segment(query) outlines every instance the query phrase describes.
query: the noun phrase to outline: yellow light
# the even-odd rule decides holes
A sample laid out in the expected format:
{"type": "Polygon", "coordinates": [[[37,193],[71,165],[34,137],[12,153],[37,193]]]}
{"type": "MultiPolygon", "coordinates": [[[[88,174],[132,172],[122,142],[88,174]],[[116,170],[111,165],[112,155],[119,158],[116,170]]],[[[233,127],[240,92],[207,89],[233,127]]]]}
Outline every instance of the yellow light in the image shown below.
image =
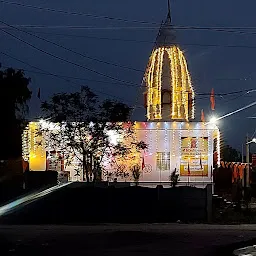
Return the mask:
{"type": "Polygon", "coordinates": [[[29,162],[30,170],[41,171],[47,170],[46,169],[46,153],[45,149],[43,136],[38,134],[40,127],[39,123],[34,122],[30,122],[28,127],[29,131],[29,158],[29,162]]]}
{"type": "Polygon", "coordinates": [[[36,158],[36,154],[34,153],[30,153],[30,159],[35,158],[36,158]]]}
{"type": "Polygon", "coordinates": [[[163,69],[167,64],[169,69],[170,75],[170,89],[172,97],[170,107],[170,112],[169,116],[173,119],[178,119],[187,121],[194,118],[194,91],[192,86],[191,81],[190,75],[188,71],[186,60],[182,51],[176,46],[172,46],[168,47],[160,47],[154,50],[150,58],[146,74],[145,75],[144,81],[146,81],[147,93],[147,116],[148,120],[162,120],[162,84],[164,80],[163,73],[163,69]],[[166,53],[168,57],[168,62],[164,61],[164,54],[166,53]]]}

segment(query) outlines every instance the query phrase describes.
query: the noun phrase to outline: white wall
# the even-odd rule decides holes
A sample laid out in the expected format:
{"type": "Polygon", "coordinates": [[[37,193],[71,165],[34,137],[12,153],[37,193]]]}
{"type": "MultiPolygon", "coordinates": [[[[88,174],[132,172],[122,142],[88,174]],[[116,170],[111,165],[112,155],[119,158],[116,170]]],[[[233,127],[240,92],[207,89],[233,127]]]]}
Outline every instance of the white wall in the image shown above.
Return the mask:
{"type": "Polygon", "coordinates": [[[193,177],[192,170],[189,177],[187,176],[180,176],[180,182],[191,182],[211,183],[211,167],[213,164],[213,134],[218,128],[214,125],[208,124],[204,124],[200,122],[192,122],[188,123],[180,122],[148,122],[144,123],[136,123],[137,139],[142,140],[148,144],[148,149],[144,155],[146,170],[142,174],[140,181],[147,182],[169,182],[169,177],[172,171],[176,168],[177,172],[180,173],[181,151],[181,137],[208,137],[208,176],[206,177],[199,176],[193,177]],[[157,170],[156,155],[157,152],[170,152],[170,170],[164,171],[157,170]],[[149,165],[152,168],[152,172],[147,172],[149,165]]]}

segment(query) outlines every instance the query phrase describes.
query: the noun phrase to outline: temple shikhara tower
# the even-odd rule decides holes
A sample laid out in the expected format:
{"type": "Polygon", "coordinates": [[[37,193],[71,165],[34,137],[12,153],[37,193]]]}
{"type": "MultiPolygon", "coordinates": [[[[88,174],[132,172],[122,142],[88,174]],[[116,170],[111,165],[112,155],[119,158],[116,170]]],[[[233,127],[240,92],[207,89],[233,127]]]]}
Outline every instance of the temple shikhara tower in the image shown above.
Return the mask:
{"type": "Polygon", "coordinates": [[[194,119],[194,97],[195,97],[187,64],[185,57],[182,51],[176,43],[176,38],[172,27],[170,9],[169,9],[166,21],[162,24],[157,37],[155,46],[150,57],[144,79],[147,90],[145,94],[145,103],[147,107],[147,117],[148,121],[160,120],[164,120],[168,121],[172,120],[181,121],[179,120],[188,121],[194,119]]]}
{"type": "MultiPolygon", "coordinates": [[[[166,20],[162,23],[143,78],[145,88],[144,97],[146,120],[143,122],[135,122],[135,128],[136,139],[144,141],[148,146],[146,150],[140,153],[134,152],[133,160],[119,159],[119,168],[118,172],[126,173],[129,175],[120,175],[116,176],[117,181],[124,181],[129,182],[134,180],[131,171],[134,164],[141,166],[139,181],[143,186],[155,186],[160,183],[165,186],[170,186],[170,176],[175,171],[179,176],[179,184],[183,185],[189,183],[197,187],[203,187],[208,184],[212,184],[212,178],[213,168],[220,163],[220,135],[218,127],[212,123],[197,121],[195,114],[195,105],[196,95],[192,85],[192,81],[185,55],[177,43],[177,39],[172,24],[170,6],[168,1],[168,12],[166,20]]],[[[78,170],[75,164],[65,167],[64,161],[58,157],[50,157],[49,151],[46,158],[46,150],[42,147],[35,146],[35,129],[36,123],[31,123],[24,132],[23,141],[23,150],[24,160],[29,163],[29,169],[33,171],[52,170],[56,170],[60,173],[64,171],[68,173],[70,181],[79,181],[81,176],[77,175],[78,170]]],[[[107,175],[115,172],[114,168],[106,162],[103,165],[106,174],[102,180],[113,180],[114,178],[107,175]]],[[[43,141],[42,145],[47,145],[47,142],[43,141]]],[[[58,152],[55,149],[55,156],[58,152]]]]}

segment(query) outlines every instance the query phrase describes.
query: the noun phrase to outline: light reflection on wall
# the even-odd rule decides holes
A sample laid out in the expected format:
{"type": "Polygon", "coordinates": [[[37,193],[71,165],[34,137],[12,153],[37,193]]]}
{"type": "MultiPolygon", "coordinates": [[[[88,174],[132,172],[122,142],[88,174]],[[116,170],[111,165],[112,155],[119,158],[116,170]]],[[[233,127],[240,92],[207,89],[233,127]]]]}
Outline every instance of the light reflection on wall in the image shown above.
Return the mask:
{"type": "Polygon", "coordinates": [[[46,152],[45,150],[43,137],[40,131],[40,127],[39,123],[38,123],[33,122],[29,124],[30,136],[30,143],[29,162],[30,170],[35,171],[45,171],[46,169],[46,152]]]}

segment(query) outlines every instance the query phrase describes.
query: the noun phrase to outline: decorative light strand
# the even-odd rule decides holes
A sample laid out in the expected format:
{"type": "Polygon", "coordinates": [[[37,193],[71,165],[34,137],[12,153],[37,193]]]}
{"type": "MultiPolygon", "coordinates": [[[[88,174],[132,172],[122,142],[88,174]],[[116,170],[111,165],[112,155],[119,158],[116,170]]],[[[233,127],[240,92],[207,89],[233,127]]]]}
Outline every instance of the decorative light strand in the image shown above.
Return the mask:
{"type": "Polygon", "coordinates": [[[194,119],[195,117],[195,108],[194,101],[195,95],[191,80],[191,77],[189,73],[186,60],[183,55],[183,62],[186,74],[188,75],[186,75],[187,81],[187,90],[190,94],[191,92],[192,99],[192,103],[191,118],[194,119]]]}
{"type": "Polygon", "coordinates": [[[219,167],[220,165],[220,132],[218,128],[217,129],[217,152],[218,156],[217,157],[217,163],[219,167]]]}
{"type": "MultiPolygon", "coordinates": [[[[148,134],[148,130],[146,126],[145,129],[145,142],[148,146],[150,142],[149,141],[148,134]]],[[[145,150],[148,152],[149,150],[150,149],[145,150]]]]}
{"type": "MultiPolygon", "coordinates": [[[[207,134],[208,138],[208,155],[207,153],[208,161],[208,169],[209,171],[209,159],[212,159],[211,164],[212,166],[213,160],[213,153],[212,155],[213,149],[212,151],[213,142],[212,137],[209,130],[208,130],[207,134]]],[[[209,173],[211,175],[209,172],[208,170],[208,175],[209,177],[209,173]]],[[[211,166],[210,167],[211,169],[211,166]]]]}
{"type": "Polygon", "coordinates": [[[187,79],[186,80],[187,74],[184,65],[184,57],[181,50],[178,52],[179,56],[179,60],[181,69],[181,73],[182,91],[182,104],[184,113],[183,114],[186,120],[190,119],[189,118],[189,115],[188,110],[189,112],[188,99],[189,98],[188,96],[187,79]]]}
{"type": "Polygon", "coordinates": [[[156,55],[156,51],[154,51],[151,56],[150,59],[149,70],[146,74],[147,80],[146,78],[148,91],[147,98],[147,115],[149,121],[152,117],[153,113],[152,114],[153,106],[153,87],[154,71],[154,67],[156,55]]]}
{"type": "Polygon", "coordinates": [[[156,142],[155,140],[156,145],[155,143],[156,152],[158,152],[158,151],[159,145],[158,147],[159,141],[159,137],[158,139],[159,133],[159,127],[160,123],[157,123],[156,130],[156,142]]]}
{"type": "Polygon", "coordinates": [[[178,113],[177,118],[180,119],[181,119],[181,103],[180,92],[181,94],[180,85],[180,72],[178,72],[179,64],[178,66],[177,53],[177,47],[175,46],[173,47],[174,61],[174,65],[176,77],[176,86],[175,91],[172,92],[175,92],[176,96],[177,111],[178,113]]]}
{"type": "Polygon", "coordinates": [[[153,135],[152,122],[150,126],[149,139],[149,155],[152,155],[153,154],[152,150],[153,142],[153,137],[152,139],[153,135]]]}
{"type": "Polygon", "coordinates": [[[179,170],[181,171],[180,166],[181,168],[182,153],[182,142],[181,137],[182,139],[182,132],[180,128],[179,131],[179,136],[178,134],[179,138],[179,160],[178,158],[179,163],[178,161],[179,166],[179,170]]]}
{"type": "Polygon", "coordinates": [[[28,161],[29,159],[30,146],[29,143],[30,139],[29,141],[29,132],[28,125],[24,130],[22,136],[22,157],[24,161],[28,161]]]}
{"type": "Polygon", "coordinates": [[[172,133],[172,156],[175,157],[175,152],[176,154],[175,150],[176,152],[175,141],[175,131],[173,128],[172,133]]]}
{"type": "Polygon", "coordinates": [[[167,154],[168,148],[168,130],[167,123],[165,122],[164,137],[164,146],[165,156],[167,154]]]}
{"type": "Polygon", "coordinates": [[[160,55],[160,50],[162,49],[158,49],[157,54],[157,58],[156,75],[156,82],[154,87],[156,87],[155,92],[156,95],[155,100],[156,98],[155,105],[155,111],[154,115],[155,119],[161,119],[161,84],[160,69],[162,66],[160,55]]]}

